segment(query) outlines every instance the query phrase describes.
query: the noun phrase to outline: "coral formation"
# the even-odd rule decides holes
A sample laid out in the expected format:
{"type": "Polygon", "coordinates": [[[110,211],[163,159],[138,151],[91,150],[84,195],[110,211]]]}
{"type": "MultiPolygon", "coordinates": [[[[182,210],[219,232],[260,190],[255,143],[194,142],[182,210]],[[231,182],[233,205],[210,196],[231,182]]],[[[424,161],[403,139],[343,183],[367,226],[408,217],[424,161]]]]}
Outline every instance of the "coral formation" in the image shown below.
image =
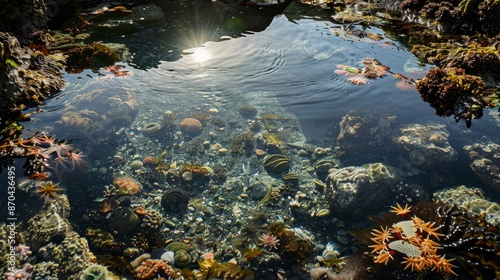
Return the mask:
{"type": "Polygon", "coordinates": [[[113,184],[117,189],[117,194],[120,195],[135,195],[141,192],[143,188],[142,184],[140,182],[133,178],[129,176],[121,176],[113,180],[113,184]]]}
{"type": "Polygon", "coordinates": [[[106,267],[96,264],[92,264],[86,269],[85,269],[80,277],[80,280],[107,280],[108,278],[108,273],[109,273],[106,267]]]}
{"type": "Polygon", "coordinates": [[[166,263],[161,260],[153,259],[147,259],[140,264],[135,270],[137,278],[141,280],[151,280],[157,278],[155,277],[177,278],[178,276],[177,272],[173,269],[166,263]]]}

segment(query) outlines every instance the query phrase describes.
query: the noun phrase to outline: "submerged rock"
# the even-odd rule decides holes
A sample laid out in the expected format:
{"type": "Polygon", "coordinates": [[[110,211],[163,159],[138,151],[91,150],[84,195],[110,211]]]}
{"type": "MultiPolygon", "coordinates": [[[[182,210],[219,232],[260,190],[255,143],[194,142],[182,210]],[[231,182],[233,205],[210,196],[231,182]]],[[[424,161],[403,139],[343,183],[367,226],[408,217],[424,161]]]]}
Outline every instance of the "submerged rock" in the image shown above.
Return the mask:
{"type": "Polygon", "coordinates": [[[401,128],[399,135],[393,139],[394,142],[402,147],[402,153],[404,153],[411,165],[417,167],[431,170],[440,166],[451,162],[457,159],[458,155],[455,149],[448,142],[449,133],[442,124],[432,124],[428,125],[414,124],[410,124],[401,128]]]}
{"type": "Polygon", "coordinates": [[[500,206],[498,203],[487,200],[484,195],[483,191],[477,188],[469,188],[463,185],[462,186],[441,190],[435,193],[433,199],[436,201],[441,201],[451,206],[456,205],[460,206],[466,209],[470,212],[476,215],[480,215],[482,212],[486,213],[486,221],[498,227],[500,224],[500,206]]]}
{"type": "Polygon", "coordinates": [[[349,212],[353,213],[359,211],[367,211],[372,213],[387,206],[383,203],[384,199],[391,192],[391,188],[399,179],[398,171],[393,167],[380,163],[373,163],[364,165],[360,167],[355,166],[345,167],[332,172],[327,178],[326,183],[326,195],[327,199],[330,203],[330,207],[333,211],[345,213],[349,212]]]}
{"type": "Polygon", "coordinates": [[[492,188],[498,192],[500,192],[500,145],[492,142],[486,143],[477,143],[472,145],[468,145],[463,148],[468,154],[472,162],[470,165],[471,168],[476,175],[481,181],[492,188]]]}

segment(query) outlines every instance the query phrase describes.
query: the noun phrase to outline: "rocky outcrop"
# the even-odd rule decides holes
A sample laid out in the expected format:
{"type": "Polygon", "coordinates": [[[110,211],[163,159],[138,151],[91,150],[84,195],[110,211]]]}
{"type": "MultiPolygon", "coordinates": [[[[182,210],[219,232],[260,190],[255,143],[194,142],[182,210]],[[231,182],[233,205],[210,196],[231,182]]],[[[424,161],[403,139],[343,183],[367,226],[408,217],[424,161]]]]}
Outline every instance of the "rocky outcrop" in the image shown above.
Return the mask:
{"type": "Polygon", "coordinates": [[[13,36],[7,33],[0,33],[0,111],[10,111],[14,109],[21,109],[24,107],[36,105],[51,95],[61,90],[64,85],[62,77],[61,68],[55,60],[40,51],[34,51],[28,48],[21,48],[18,40],[13,36]]]}

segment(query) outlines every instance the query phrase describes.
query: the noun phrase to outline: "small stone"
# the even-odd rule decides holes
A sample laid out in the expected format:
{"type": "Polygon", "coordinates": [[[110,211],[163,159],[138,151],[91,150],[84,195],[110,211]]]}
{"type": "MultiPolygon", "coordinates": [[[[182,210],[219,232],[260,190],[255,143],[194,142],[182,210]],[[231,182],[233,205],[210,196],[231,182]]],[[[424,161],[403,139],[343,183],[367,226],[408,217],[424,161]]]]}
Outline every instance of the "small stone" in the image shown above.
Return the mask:
{"type": "Polygon", "coordinates": [[[228,150],[226,148],[222,148],[218,150],[219,154],[226,154],[228,150]]]}
{"type": "Polygon", "coordinates": [[[187,171],[181,174],[183,175],[181,176],[183,181],[191,181],[193,178],[193,174],[191,172],[187,171]]]}
{"type": "Polygon", "coordinates": [[[101,174],[105,174],[107,172],[107,168],[106,167],[102,167],[98,169],[98,173],[101,174]]]}
{"type": "Polygon", "coordinates": [[[210,145],[210,141],[204,141],[203,144],[205,146],[209,146],[210,145]]]}
{"type": "Polygon", "coordinates": [[[138,160],[134,160],[130,165],[131,169],[135,171],[136,170],[142,169],[143,165],[142,161],[138,160]]]}
{"type": "Polygon", "coordinates": [[[321,148],[322,147],[318,147],[314,149],[314,154],[317,155],[325,155],[326,153],[325,149],[321,148]]]}
{"type": "Polygon", "coordinates": [[[207,111],[210,113],[214,113],[215,114],[219,113],[219,110],[215,108],[212,108],[207,111]]]}
{"type": "Polygon", "coordinates": [[[240,194],[240,197],[243,199],[247,199],[248,198],[248,194],[244,193],[240,194]]]}
{"type": "Polygon", "coordinates": [[[197,220],[195,221],[199,223],[203,222],[203,219],[201,217],[199,217],[194,220],[197,220]]]}
{"type": "Polygon", "coordinates": [[[208,133],[210,134],[209,135],[213,138],[216,138],[217,137],[217,133],[216,133],[212,131],[208,133]]]}
{"type": "Polygon", "coordinates": [[[221,149],[222,149],[222,145],[218,143],[216,143],[214,144],[210,147],[211,152],[212,151],[217,151],[221,149]]]}

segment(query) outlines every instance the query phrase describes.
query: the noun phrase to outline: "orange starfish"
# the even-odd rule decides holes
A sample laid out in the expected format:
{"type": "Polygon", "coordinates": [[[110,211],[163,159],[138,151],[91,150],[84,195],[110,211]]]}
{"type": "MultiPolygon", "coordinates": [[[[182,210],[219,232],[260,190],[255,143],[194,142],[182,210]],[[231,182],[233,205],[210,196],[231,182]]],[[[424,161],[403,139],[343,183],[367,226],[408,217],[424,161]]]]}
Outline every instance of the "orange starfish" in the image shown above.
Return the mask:
{"type": "Polygon", "coordinates": [[[370,253],[373,253],[378,252],[383,250],[387,250],[387,244],[383,243],[376,243],[375,245],[371,245],[368,247],[374,248],[372,252],[370,253]]]}
{"type": "Polygon", "coordinates": [[[433,256],[437,255],[437,249],[439,249],[443,248],[438,246],[440,245],[436,242],[428,238],[425,238],[419,245],[419,247],[421,251],[424,256],[433,256]]]}
{"type": "Polygon", "coordinates": [[[409,257],[405,257],[403,262],[402,263],[402,264],[406,264],[405,269],[410,268],[411,268],[412,273],[414,269],[417,271],[421,271],[426,265],[426,259],[421,256],[415,257],[407,256],[409,257]]]}
{"type": "Polygon", "coordinates": [[[436,269],[440,271],[442,273],[447,273],[457,275],[452,269],[453,267],[457,267],[456,266],[451,264],[451,261],[455,260],[453,259],[446,259],[444,254],[443,257],[437,258],[432,258],[430,262],[433,267],[432,270],[436,269]]]}
{"type": "Polygon", "coordinates": [[[56,187],[59,185],[57,184],[52,184],[51,182],[47,182],[45,185],[41,185],[37,192],[39,194],[46,197],[47,198],[55,198],[57,194],[57,192],[63,191],[63,189],[56,187]]]}
{"type": "Polygon", "coordinates": [[[386,226],[385,230],[381,225],[381,227],[382,231],[375,229],[373,229],[372,233],[371,233],[374,237],[371,239],[377,243],[385,243],[385,241],[389,242],[389,239],[394,237],[392,236],[391,235],[391,230],[386,226]]]}
{"type": "Polygon", "coordinates": [[[423,223],[420,228],[421,230],[426,232],[429,235],[431,235],[435,237],[439,240],[439,236],[443,236],[443,234],[436,232],[441,228],[440,226],[434,227],[435,222],[432,223],[428,222],[427,223],[423,223]]]}
{"type": "Polygon", "coordinates": [[[390,252],[386,250],[383,250],[379,252],[379,255],[374,258],[374,262],[377,263],[384,263],[386,266],[389,260],[390,259],[394,259],[390,252]]]}
{"type": "Polygon", "coordinates": [[[394,210],[389,211],[397,214],[395,215],[405,215],[411,212],[411,210],[410,212],[411,206],[407,206],[409,205],[407,204],[406,203],[404,208],[399,205],[399,203],[397,203],[397,207],[392,206],[390,207],[394,210]]]}

